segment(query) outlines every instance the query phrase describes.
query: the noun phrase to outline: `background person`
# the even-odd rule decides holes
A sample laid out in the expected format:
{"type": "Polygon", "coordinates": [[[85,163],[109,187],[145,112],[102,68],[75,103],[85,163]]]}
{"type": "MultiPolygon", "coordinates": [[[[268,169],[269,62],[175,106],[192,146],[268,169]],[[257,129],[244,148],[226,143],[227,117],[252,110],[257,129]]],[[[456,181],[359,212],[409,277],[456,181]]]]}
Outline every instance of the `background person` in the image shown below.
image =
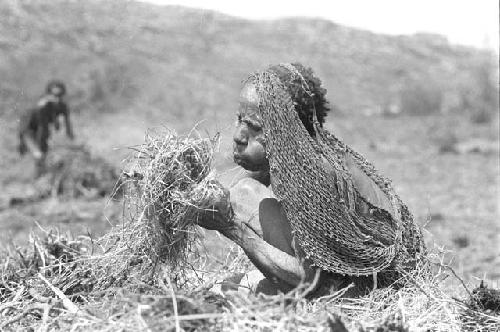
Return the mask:
{"type": "Polygon", "coordinates": [[[36,106],[25,111],[21,116],[19,130],[19,153],[22,155],[29,151],[33,156],[35,160],[35,170],[36,176],[42,175],[46,169],[46,157],[49,149],[48,142],[51,132],[52,125],[56,131],[60,129],[60,118],[63,118],[66,130],[67,137],[73,140],[74,135],[70,118],[70,111],[64,99],[66,92],[66,88],[63,82],[58,80],[54,80],[47,83],[46,92],[39,100],[36,106]]]}

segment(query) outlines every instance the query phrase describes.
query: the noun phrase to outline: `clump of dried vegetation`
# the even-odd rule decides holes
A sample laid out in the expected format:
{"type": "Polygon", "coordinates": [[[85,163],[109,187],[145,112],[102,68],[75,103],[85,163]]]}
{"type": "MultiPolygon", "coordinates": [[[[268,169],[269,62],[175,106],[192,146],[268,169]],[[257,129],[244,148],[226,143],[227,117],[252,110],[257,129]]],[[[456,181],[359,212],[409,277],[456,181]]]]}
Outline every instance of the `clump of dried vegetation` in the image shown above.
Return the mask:
{"type": "Polygon", "coordinates": [[[97,240],[84,236],[77,237],[52,231],[33,233],[28,247],[7,246],[0,257],[0,330],[79,331],[219,331],[289,331],[496,331],[500,328],[499,291],[483,286],[473,291],[445,291],[443,286],[445,279],[455,278],[454,272],[429,253],[429,263],[423,264],[411,275],[405,276],[405,286],[398,289],[390,288],[376,289],[366,296],[352,299],[344,298],[345,289],[311,300],[306,297],[308,285],[302,285],[289,293],[272,296],[237,291],[217,292],[213,286],[231,274],[247,270],[250,265],[243,252],[232,248],[224,262],[198,252],[196,219],[205,209],[210,209],[215,196],[223,194],[211,170],[214,141],[191,136],[183,137],[167,131],[160,134],[148,134],[144,145],[138,147],[123,185],[126,189],[123,223],[115,226],[110,233],[97,240]]]}
{"type": "Polygon", "coordinates": [[[128,246],[123,248],[123,252],[135,252],[150,251],[149,256],[157,258],[159,263],[167,263],[173,265],[185,260],[196,235],[195,228],[197,219],[201,212],[212,209],[212,203],[224,195],[222,187],[216,180],[212,167],[214,151],[219,139],[200,138],[195,131],[184,137],[168,130],[162,130],[158,132],[147,132],[144,144],[134,150],[136,151],[125,174],[128,179],[128,188],[125,200],[129,216],[125,219],[134,221],[124,225],[120,234],[122,238],[127,236],[128,241],[121,241],[128,246]],[[134,248],[128,247],[134,242],[134,248]]]}
{"type": "Polygon", "coordinates": [[[62,144],[55,147],[54,151],[48,155],[46,171],[25,189],[22,196],[16,197],[12,197],[9,203],[12,206],[33,203],[50,197],[71,198],[96,198],[105,197],[112,194],[120,195],[119,177],[119,173],[115,167],[99,156],[92,155],[89,148],[85,145],[67,144],[62,144]]]}
{"type": "Polygon", "coordinates": [[[260,331],[290,330],[297,331],[496,331],[500,328],[499,291],[482,286],[460,301],[443,289],[443,280],[452,275],[446,268],[420,269],[410,276],[406,286],[397,290],[392,288],[377,289],[365,297],[350,299],[342,298],[343,290],[312,300],[304,298],[305,285],[287,294],[272,296],[247,294],[240,291],[229,291],[223,295],[214,291],[212,285],[232,271],[237,271],[245,260],[244,254],[236,251],[224,265],[215,266],[206,258],[195,258],[183,284],[178,283],[172,270],[167,267],[159,268],[152,274],[142,276],[143,270],[134,270],[123,276],[119,284],[114,280],[117,276],[97,271],[104,268],[99,262],[108,254],[101,251],[91,239],[83,237],[73,238],[50,231],[42,237],[31,236],[32,248],[12,248],[4,253],[1,267],[2,281],[0,285],[0,330],[34,329],[47,331],[58,330],[134,331],[138,330],[161,331],[211,331],[215,330],[260,331]],[[105,287],[102,279],[110,279],[105,287]]]}
{"type": "Polygon", "coordinates": [[[119,176],[115,167],[110,164],[100,157],[93,155],[88,147],[84,145],[79,145],[70,144],[66,145],[58,145],[56,152],[48,155],[48,168],[45,176],[48,180],[48,187],[45,189],[50,191],[52,195],[71,197],[104,197],[113,193],[119,176]]]}

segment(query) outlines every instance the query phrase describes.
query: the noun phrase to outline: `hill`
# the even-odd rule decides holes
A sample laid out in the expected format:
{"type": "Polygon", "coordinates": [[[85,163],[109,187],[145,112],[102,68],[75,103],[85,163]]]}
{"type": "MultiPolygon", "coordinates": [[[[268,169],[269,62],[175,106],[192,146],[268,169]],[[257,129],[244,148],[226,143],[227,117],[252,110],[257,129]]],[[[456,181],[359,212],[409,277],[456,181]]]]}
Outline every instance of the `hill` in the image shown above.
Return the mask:
{"type": "Polygon", "coordinates": [[[60,77],[68,83],[73,103],[86,112],[97,110],[109,112],[125,108],[139,108],[148,121],[154,118],[176,123],[202,118],[226,119],[235,107],[238,87],[248,73],[273,63],[300,61],[312,67],[323,80],[332,103],[340,110],[346,112],[377,112],[395,103],[399,105],[401,95],[410,88],[424,87],[440,93],[438,106],[446,111],[462,107],[463,96],[476,87],[474,76],[477,68],[490,54],[476,49],[449,44],[444,37],[424,34],[411,36],[386,36],[343,26],[321,19],[291,18],[274,21],[249,21],[208,11],[124,1],[47,1],[11,0],[0,3],[0,31],[0,74],[3,78],[0,87],[3,100],[18,107],[39,94],[45,81],[52,77],[60,77]]]}

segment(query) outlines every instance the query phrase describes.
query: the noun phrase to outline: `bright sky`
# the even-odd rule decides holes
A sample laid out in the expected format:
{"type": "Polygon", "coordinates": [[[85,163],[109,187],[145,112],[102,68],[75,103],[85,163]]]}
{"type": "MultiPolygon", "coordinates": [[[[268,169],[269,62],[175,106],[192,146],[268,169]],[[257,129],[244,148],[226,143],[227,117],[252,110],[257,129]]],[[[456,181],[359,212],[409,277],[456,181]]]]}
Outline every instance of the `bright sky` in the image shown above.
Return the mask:
{"type": "Polygon", "coordinates": [[[304,1],[282,0],[248,0],[244,1],[230,0],[141,0],[148,2],[168,5],[173,4],[196,8],[210,9],[235,16],[253,19],[268,19],[291,16],[323,17],[340,24],[388,34],[411,34],[417,32],[425,32],[436,33],[444,35],[453,43],[492,48],[498,52],[499,38],[499,5],[498,0],[310,0],[304,1]]]}

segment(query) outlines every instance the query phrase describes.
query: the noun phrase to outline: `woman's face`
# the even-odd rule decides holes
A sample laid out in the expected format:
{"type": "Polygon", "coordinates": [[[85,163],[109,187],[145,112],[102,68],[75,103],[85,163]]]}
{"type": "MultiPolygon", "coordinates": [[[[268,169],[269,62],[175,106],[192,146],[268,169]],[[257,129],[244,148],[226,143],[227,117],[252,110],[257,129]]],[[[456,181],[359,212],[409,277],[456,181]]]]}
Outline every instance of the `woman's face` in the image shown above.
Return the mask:
{"type": "Polygon", "coordinates": [[[233,155],[235,163],[250,171],[260,171],[268,169],[268,161],[266,157],[264,132],[263,131],[262,122],[259,116],[259,100],[255,85],[251,83],[247,83],[241,91],[239,101],[239,106],[237,114],[237,122],[235,131],[233,137],[234,150],[233,155]]]}

